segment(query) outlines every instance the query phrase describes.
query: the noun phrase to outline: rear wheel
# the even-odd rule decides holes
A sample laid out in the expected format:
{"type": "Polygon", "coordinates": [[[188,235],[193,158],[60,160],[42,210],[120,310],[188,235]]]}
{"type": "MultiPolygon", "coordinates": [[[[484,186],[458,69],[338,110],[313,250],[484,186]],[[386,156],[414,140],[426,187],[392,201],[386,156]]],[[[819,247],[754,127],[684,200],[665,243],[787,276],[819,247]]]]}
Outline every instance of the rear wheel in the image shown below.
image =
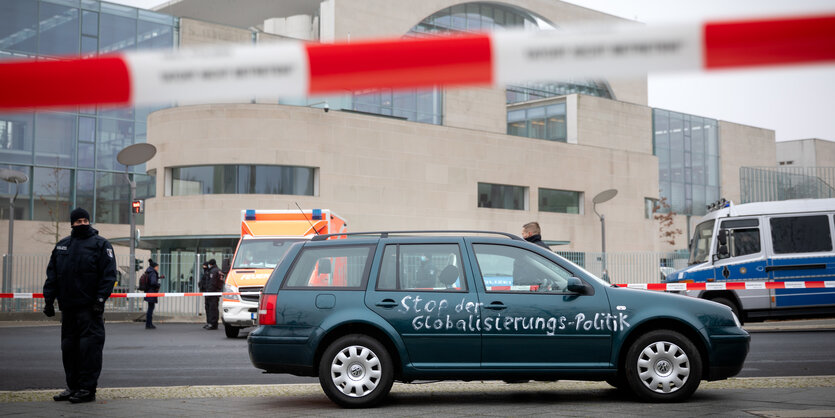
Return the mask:
{"type": "Polygon", "coordinates": [[[239,334],[240,329],[239,327],[235,327],[224,323],[224,327],[225,333],[228,338],[237,338],[239,334]]]}
{"type": "Polygon", "coordinates": [[[341,406],[352,408],[373,406],[382,401],[389,392],[393,383],[393,363],[389,354],[384,346],[375,339],[365,335],[357,334],[351,334],[338,339],[325,350],[319,364],[319,376],[320,384],[327,396],[334,402],[341,406]]]}
{"type": "Polygon", "coordinates": [[[638,338],[629,349],[626,358],[624,376],[632,392],[644,401],[663,402],[678,402],[689,398],[699,386],[702,374],[702,363],[700,353],[694,344],[685,336],[677,332],[669,330],[657,330],[648,333],[638,338]]]}

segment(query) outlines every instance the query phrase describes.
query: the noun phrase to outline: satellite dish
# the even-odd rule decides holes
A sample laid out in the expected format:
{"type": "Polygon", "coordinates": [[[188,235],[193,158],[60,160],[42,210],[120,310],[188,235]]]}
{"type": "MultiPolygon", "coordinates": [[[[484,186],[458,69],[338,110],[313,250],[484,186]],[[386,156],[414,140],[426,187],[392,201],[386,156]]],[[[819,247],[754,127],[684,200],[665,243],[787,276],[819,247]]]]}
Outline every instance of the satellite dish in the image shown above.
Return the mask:
{"type": "Polygon", "coordinates": [[[596,195],[593,199],[593,204],[599,204],[610,200],[616,196],[618,192],[618,189],[608,189],[596,195]]]}
{"type": "Polygon", "coordinates": [[[0,169],[0,178],[8,182],[18,184],[24,183],[28,181],[28,176],[24,173],[20,171],[8,169],[0,169]]]}
{"type": "Polygon", "coordinates": [[[120,151],[117,156],[117,161],[121,164],[127,166],[133,166],[142,164],[153,158],[156,152],[156,147],[147,143],[138,143],[129,146],[120,151]]]}

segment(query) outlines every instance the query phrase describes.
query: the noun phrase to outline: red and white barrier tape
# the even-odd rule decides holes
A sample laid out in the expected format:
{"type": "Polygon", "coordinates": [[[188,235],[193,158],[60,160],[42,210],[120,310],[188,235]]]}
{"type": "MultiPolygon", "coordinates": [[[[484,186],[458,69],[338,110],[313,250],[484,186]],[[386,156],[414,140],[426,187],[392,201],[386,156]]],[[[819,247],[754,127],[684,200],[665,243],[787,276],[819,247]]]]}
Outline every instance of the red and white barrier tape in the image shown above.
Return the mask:
{"type": "Polygon", "coordinates": [[[660,27],[634,25],[611,27],[598,31],[513,31],[416,39],[388,39],[327,44],[287,42],[254,46],[222,46],[174,51],[148,51],[110,55],[84,59],[0,61],[0,79],[8,81],[0,93],[0,110],[6,110],[98,105],[124,106],[176,102],[182,104],[281,96],[301,97],[305,95],[335,93],[373,88],[485,85],[554,80],[576,77],[589,78],[628,77],[659,71],[716,69],[828,62],[835,61],[835,15],[734,21],[660,27]]]}
{"type": "MultiPolygon", "coordinates": [[[[637,289],[660,291],[709,290],[747,290],[772,289],[835,288],[835,281],[792,281],[784,282],[762,281],[743,281],[741,282],[672,283],[626,284],[615,284],[615,286],[637,289]]],[[[181,293],[146,293],[137,292],[133,293],[111,293],[111,298],[169,297],[233,296],[243,295],[248,296],[259,296],[261,292],[225,292],[181,293]]],[[[526,286],[492,286],[487,290],[494,291],[536,291],[539,286],[526,286]]],[[[0,293],[0,299],[5,298],[20,299],[43,298],[43,293],[0,293]]]]}

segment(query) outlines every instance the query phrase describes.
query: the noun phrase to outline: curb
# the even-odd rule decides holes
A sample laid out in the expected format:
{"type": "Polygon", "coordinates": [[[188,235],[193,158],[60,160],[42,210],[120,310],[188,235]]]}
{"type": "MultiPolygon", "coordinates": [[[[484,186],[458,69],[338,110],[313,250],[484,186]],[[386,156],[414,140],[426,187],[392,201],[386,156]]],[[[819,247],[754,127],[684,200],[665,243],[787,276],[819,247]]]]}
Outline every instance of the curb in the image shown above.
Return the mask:
{"type": "MultiPolygon", "coordinates": [[[[228,398],[311,396],[324,396],[320,385],[315,383],[302,384],[203,386],[139,387],[121,388],[99,388],[96,395],[99,400],[139,399],[159,399],[228,398]]],[[[613,387],[604,382],[592,382],[565,380],[554,382],[534,382],[515,384],[509,384],[498,381],[475,381],[471,382],[453,381],[417,383],[405,384],[395,382],[391,393],[460,393],[483,392],[517,392],[570,391],[609,390],[613,387]]],[[[699,390],[788,388],[835,387],[835,376],[817,376],[813,377],[735,378],[712,382],[702,382],[699,390]]],[[[53,401],[51,397],[63,389],[43,390],[0,391],[0,403],[53,401]]]]}

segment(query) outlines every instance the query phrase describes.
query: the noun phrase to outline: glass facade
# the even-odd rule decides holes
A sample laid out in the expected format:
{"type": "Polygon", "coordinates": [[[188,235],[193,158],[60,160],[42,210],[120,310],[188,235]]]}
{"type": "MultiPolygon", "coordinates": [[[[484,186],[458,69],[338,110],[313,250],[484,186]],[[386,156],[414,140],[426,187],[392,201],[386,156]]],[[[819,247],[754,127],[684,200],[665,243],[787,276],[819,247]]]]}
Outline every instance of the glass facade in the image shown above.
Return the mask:
{"type": "Polygon", "coordinates": [[[527,188],[522,186],[505,185],[485,183],[478,183],[478,207],[518,210],[527,210],[527,188]]]}
{"type": "Polygon", "coordinates": [[[171,196],[214,194],[269,194],[302,195],[314,196],[316,192],[316,169],[311,167],[262,165],[214,165],[206,166],[175,167],[171,169],[171,196]]]}
{"type": "Polygon", "coordinates": [[[546,105],[519,109],[514,108],[507,111],[507,134],[511,135],[542,139],[561,142],[567,142],[566,111],[566,104],[563,102],[546,105]]]}
{"type": "Polygon", "coordinates": [[[538,201],[539,207],[539,211],[573,214],[580,214],[580,205],[582,201],[582,194],[581,192],[540,188],[538,201]]]}
{"type": "MultiPolygon", "coordinates": [[[[47,221],[66,218],[72,207],[81,206],[89,210],[95,223],[129,223],[129,187],[124,167],[116,161],[116,155],[126,146],[146,141],[146,120],[148,113],[158,108],[67,108],[60,111],[0,114],[0,168],[9,168],[27,173],[31,180],[22,185],[15,209],[15,219],[47,221]]],[[[178,21],[174,17],[125,6],[92,0],[3,0],[0,4],[0,59],[29,58],[51,59],[55,56],[72,55],[89,56],[108,52],[153,48],[175,48],[178,21]]],[[[145,165],[131,167],[131,172],[137,184],[137,198],[143,199],[156,195],[153,179],[145,174],[145,165]]],[[[15,189],[4,183],[0,189],[0,208],[6,207],[15,189]]],[[[0,209],[0,218],[8,219],[8,209],[0,209]]],[[[141,224],[145,218],[141,215],[136,218],[141,224]]],[[[0,84],[9,83],[14,80],[0,80],[0,84]]]]}
{"type": "Polygon", "coordinates": [[[699,216],[706,214],[706,203],[718,200],[720,196],[719,145],[718,121],[711,119],[659,109],[653,109],[653,150],[659,161],[659,179],[660,197],[666,197],[671,210],[679,214],[699,216]]]}

